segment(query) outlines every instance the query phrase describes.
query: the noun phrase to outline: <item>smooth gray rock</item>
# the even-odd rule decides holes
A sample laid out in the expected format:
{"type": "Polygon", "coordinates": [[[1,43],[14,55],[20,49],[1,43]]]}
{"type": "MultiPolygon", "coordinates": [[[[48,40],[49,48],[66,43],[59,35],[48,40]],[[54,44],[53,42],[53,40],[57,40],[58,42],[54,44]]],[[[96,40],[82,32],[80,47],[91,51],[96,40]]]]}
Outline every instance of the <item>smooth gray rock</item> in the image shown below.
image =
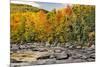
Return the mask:
{"type": "MultiPolygon", "coordinates": [[[[45,47],[38,46],[42,44],[38,43],[31,43],[34,45],[28,45],[30,44],[26,45],[28,44],[22,45],[21,44],[20,48],[19,50],[19,45],[11,45],[11,54],[16,53],[21,53],[22,51],[22,53],[27,51],[31,52],[29,51],[34,52],[38,52],[39,53],[40,51],[40,56],[38,57],[36,61],[33,61],[29,63],[27,61],[27,64],[32,65],[36,65],[47,64],[62,63],[69,63],[84,62],[90,62],[95,61],[95,48],[94,47],[90,48],[86,47],[88,48],[81,48],[78,46],[77,45],[75,49],[72,44],[72,47],[70,43],[65,45],[67,45],[67,47],[60,47],[62,46],[53,47],[49,46],[51,47],[43,46],[45,47]]],[[[11,59],[11,63],[16,62],[18,66],[19,65],[25,65],[23,64],[19,64],[23,62],[19,62],[15,60],[11,59]]]]}
{"type": "Polygon", "coordinates": [[[68,59],[70,57],[64,52],[60,53],[56,53],[54,54],[57,60],[68,59]]]}
{"type": "Polygon", "coordinates": [[[61,53],[63,51],[60,49],[55,49],[54,52],[57,53],[61,53]]]}
{"type": "Polygon", "coordinates": [[[52,59],[47,59],[45,64],[52,64],[56,63],[56,59],[54,58],[52,59]]]}
{"type": "Polygon", "coordinates": [[[46,52],[49,50],[46,48],[41,48],[43,47],[39,48],[34,48],[31,50],[35,51],[46,52]]]}

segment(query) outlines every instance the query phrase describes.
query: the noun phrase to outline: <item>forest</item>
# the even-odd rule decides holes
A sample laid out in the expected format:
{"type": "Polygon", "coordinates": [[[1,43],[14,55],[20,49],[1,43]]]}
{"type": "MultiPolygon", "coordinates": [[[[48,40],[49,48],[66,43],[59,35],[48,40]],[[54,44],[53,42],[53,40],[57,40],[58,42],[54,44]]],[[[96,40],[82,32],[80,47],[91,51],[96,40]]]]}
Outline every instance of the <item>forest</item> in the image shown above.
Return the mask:
{"type": "Polygon", "coordinates": [[[22,45],[26,43],[36,43],[34,42],[40,43],[44,43],[44,47],[46,42],[47,42],[51,45],[49,46],[57,46],[59,42],[61,46],[62,45],[65,45],[66,43],[70,43],[74,45],[80,45],[82,47],[87,46],[85,47],[89,47],[94,44],[95,44],[95,6],[93,5],[85,5],[73,4],[72,6],[68,5],[66,7],[58,9],[53,9],[52,11],[48,11],[43,9],[41,9],[27,5],[25,5],[19,4],[21,5],[14,4],[10,4],[11,6],[11,11],[10,20],[11,18],[10,25],[11,29],[10,32],[11,38],[10,36],[11,42],[11,44],[15,44],[22,45]],[[21,8],[21,9],[19,8],[20,6],[21,8]]]}

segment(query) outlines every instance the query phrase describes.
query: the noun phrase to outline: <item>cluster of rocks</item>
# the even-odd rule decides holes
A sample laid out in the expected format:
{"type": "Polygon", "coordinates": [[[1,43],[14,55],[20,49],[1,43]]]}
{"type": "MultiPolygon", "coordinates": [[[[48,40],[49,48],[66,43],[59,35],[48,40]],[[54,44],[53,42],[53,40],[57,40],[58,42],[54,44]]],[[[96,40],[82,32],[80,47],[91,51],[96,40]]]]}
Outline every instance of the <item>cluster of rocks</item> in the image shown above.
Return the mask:
{"type": "Polygon", "coordinates": [[[68,63],[84,62],[91,62],[95,61],[95,47],[85,48],[73,48],[75,49],[67,48],[72,46],[62,47],[43,47],[32,45],[12,45],[11,48],[11,66],[15,66],[30,65],[34,65],[49,64],[68,63]]]}

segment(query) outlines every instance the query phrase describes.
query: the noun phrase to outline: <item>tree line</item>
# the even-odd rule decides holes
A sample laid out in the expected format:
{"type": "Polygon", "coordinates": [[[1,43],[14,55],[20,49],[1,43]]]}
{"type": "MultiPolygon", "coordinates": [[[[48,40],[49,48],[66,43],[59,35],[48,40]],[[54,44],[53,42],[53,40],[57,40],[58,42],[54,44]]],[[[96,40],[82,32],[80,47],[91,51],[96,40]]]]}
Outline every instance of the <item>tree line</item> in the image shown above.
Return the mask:
{"type": "Polygon", "coordinates": [[[21,44],[28,43],[41,42],[45,43],[43,42],[48,42],[48,43],[53,45],[55,42],[57,46],[58,43],[64,44],[68,42],[73,44],[77,43],[75,44],[83,46],[88,46],[92,44],[94,44],[95,38],[95,6],[91,5],[73,5],[71,6],[67,6],[63,8],[59,9],[55,9],[49,12],[46,12],[42,10],[40,10],[37,12],[15,12],[11,13],[10,20],[11,18],[11,25],[10,23],[11,29],[11,34],[10,32],[11,36],[11,43],[21,44]]]}

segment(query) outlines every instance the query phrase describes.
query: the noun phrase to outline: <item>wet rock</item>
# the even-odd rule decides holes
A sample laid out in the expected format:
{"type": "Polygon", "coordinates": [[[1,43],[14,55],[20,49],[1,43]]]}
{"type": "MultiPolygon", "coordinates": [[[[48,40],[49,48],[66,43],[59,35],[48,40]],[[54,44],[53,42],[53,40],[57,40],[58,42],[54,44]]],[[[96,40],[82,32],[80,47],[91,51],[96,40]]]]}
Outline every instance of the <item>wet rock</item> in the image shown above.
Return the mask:
{"type": "Polygon", "coordinates": [[[32,63],[38,65],[36,64],[40,65],[47,64],[52,64],[56,63],[56,59],[55,58],[53,59],[41,59],[35,62],[32,63]]]}
{"type": "Polygon", "coordinates": [[[88,58],[95,59],[95,56],[91,56],[88,58]]]}
{"type": "Polygon", "coordinates": [[[31,50],[35,51],[46,52],[49,50],[46,48],[34,48],[31,50]]]}
{"type": "Polygon", "coordinates": [[[57,60],[68,59],[69,57],[69,55],[64,52],[60,53],[56,53],[54,54],[57,60]]]}
{"type": "Polygon", "coordinates": [[[56,63],[56,59],[54,58],[52,59],[47,59],[45,64],[52,64],[56,63]]]}
{"type": "Polygon", "coordinates": [[[81,59],[87,59],[87,56],[83,55],[82,55],[81,59]]]}
{"type": "Polygon", "coordinates": [[[33,48],[32,51],[40,51],[36,48],[33,48]]]}
{"type": "Polygon", "coordinates": [[[18,53],[13,53],[11,56],[11,61],[12,59],[17,61],[18,62],[29,62],[36,61],[36,58],[39,56],[34,53],[35,52],[29,51],[25,51],[27,52],[24,52],[20,53],[22,52],[18,53]]]}
{"type": "Polygon", "coordinates": [[[61,53],[63,51],[60,49],[55,49],[54,52],[57,53],[61,53]]]}
{"type": "Polygon", "coordinates": [[[27,66],[32,65],[30,63],[26,63],[22,62],[23,63],[12,63],[11,62],[10,67],[18,67],[27,66]]]}
{"type": "Polygon", "coordinates": [[[86,61],[79,58],[80,59],[77,59],[73,60],[73,63],[80,62],[86,62],[86,61]]]}
{"type": "Polygon", "coordinates": [[[51,59],[55,58],[54,54],[51,54],[49,58],[51,59]]]}
{"type": "Polygon", "coordinates": [[[66,60],[62,59],[64,60],[56,60],[57,65],[58,64],[65,63],[68,61],[66,60]]]}
{"type": "Polygon", "coordinates": [[[73,59],[77,59],[82,57],[82,55],[80,54],[73,54],[72,57],[73,59]]]}
{"type": "Polygon", "coordinates": [[[87,58],[86,60],[89,62],[95,61],[95,59],[87,58]]]}
{"type": "Polygon", "coordinates": [[[93,54],[90,54],[89,58],[91,59],[95,59],[95,53],[91,53],[93,54]]]}
{"type": "Polygon", "coordinates": [[[68,47],[72,44],[68,43],[65,43],[65,47],[70,48],[68,47]]]}
{"type": "Polygon", "coordinates": [[[37,60],[45,59],[49,59],[51,54],[52,53],[46,52],[38,52],[38,55],[37,60]]]}
{"type": "Polygon", "coordinates": [[[34,63],[34,64],[39,65],[45,64],[46,62],[46,60],[39,60],[35,62],[34,63]]]}
{"type": "Polygon", "coordinates": [[[27,51],[27,49],[23,49],[16,51],[16,53],[22,53],[27,51]]]}
{"type": "Polygon", "coordinates": [[[14,50],[12,51],[17,50],[19,49],[19,46],[17,45],[11,45],[11,50],[14,50]]]}
{"type": "Polygon", "coordinates": [[[51,57],[49,55],[45,55],[45,56],[38,57],[37,60],[44,59],[49,59],[51,57]]]}
{"type": "Polygon", "coordinates": [[[76,46],[77,49],[80,49],[82,47],[80,46],[76,46]]]}
{"type": "Polygon", "coordinates": [[[94,48],[87,48],[84,50],[89,51],[94,51],[96,49],[94,48]]]}
{"type": "Polygon", "coordinates": [[[19,45],[19,48],[22,49],[26,49],[27,48],[26,45],[19,45]]]}
{"type": "Polygon", "coordinates": [[[13,59],[12,58],[10,62],[17,63],[17,60],[13,59]]]}
{"type": "Polygon", "coordinates": [[[33,43],[33,46],[32,44],[30,45],[31,44],[26,45],[28,44],[21,45],[19,48],[19,45],[15,45],[11,46],[11,54],[12,58],[11,59],[11,63],[13,62],[17,63],[28,62],[26,63],[31,63],[32,66],[32,64],[34,65],[41,64],[39,65],[43,64],[47,64],[60,63],[66,63],[81,62],[88,62],[95,61],[95,50],[94,46],[93,48],[81,48],[80,50],[80,46],[76,46],[76,49],[72,44],[72,47],[70,43],[66,45],[68,46],[67,47],[63,47],[59,46],[55,47],[51,47],[51,46],[49,47],[45,46],[47,47],[36,46],[41,44],[40,43],[33,43]],[[16,53],[16,55],[13,54],[16,53]]]}
{"type": "Polygon", "coordinates": [[[71,49],[75,49],[77,47],[75,45],[71,45],[67,48],[71,49]]]}

